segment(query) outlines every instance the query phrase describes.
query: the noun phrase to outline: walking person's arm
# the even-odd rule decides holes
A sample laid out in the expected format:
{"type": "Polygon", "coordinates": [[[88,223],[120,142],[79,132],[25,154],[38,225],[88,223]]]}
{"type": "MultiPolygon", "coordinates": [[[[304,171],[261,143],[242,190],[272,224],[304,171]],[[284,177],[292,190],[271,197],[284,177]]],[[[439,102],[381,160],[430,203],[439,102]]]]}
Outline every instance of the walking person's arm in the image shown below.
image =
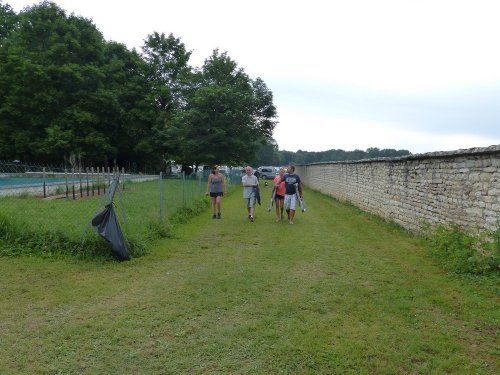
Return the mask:
{"type": "Polygon", "coordinates": [[[210,188],[210,184],[212,175],[210,174],[208,177],[206,191],[205,195],[209,195],[210,188]]]}

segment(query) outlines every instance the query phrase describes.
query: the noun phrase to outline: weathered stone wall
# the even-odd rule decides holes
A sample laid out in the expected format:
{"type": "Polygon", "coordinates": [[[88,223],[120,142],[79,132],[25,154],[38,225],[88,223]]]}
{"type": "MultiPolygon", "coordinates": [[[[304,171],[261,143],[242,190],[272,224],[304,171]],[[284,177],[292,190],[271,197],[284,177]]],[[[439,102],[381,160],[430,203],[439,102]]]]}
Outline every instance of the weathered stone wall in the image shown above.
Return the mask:
{"type": "Polygon", "coordinates": [[[397,158],[383,158],[344,162],[328,162],[297,166],[296,171],[307,186],[353,204],[363,209],[395,222],[408,229],[418,231],[424,222],[434,225],[441,223],[454,223],[471,228],[495,230],[498,226],[500,215],[500,145],[483,148],[477,148],[462,150],[411,155],[397,158]]]}

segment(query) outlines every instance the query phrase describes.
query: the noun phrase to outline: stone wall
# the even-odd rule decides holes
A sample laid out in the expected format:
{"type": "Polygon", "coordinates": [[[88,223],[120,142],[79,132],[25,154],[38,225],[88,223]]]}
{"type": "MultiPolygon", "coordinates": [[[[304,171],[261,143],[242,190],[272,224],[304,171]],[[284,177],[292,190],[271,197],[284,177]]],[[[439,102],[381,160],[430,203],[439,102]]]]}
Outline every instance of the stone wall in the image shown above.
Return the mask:
{"type": "Polygon", "coordinates": [[[500,145],[483,148],[476,148],[446,152],[438,152],[412,155],[394,158],[383,158],[344,162],[329,162],[295,166],[305,185],[343,201],[347,201],[363,209],[395,222],[412,231],[418,231],[426,221],[432,225],[454,223],[471,228],[494,230],[498,228],[500,217],[500,145]]]}

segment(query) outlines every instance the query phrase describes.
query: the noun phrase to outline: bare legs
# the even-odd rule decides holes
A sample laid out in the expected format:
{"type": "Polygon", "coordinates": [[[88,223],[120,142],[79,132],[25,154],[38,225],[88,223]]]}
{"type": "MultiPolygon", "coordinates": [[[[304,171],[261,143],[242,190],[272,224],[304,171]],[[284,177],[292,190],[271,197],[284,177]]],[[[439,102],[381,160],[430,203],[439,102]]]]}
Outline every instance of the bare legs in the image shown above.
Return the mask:
{"type": "Polygon", "coordinates": [[[279,221],[283,219],[284,201],[283,199],[275,199],[276,215],[276,221],[279,221]]]}
{"type": "Polygon", "coordinates": [[[214,218],[218,217],[219,219],[221,216],[221,203],[222,197],[220,196],[216,196],[218,197],[212,197],[212,201],[213,217],[214,218]]]}

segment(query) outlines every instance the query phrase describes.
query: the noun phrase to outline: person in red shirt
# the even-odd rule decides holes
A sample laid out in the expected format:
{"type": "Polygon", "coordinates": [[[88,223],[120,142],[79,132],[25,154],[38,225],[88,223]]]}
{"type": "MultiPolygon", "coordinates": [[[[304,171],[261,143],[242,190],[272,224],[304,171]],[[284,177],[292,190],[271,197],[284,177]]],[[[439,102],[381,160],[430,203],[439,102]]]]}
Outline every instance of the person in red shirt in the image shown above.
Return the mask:
{"type": "Polygon", "coordinates": [[[285,173],[284,168],[279,168],[279,175],[274,178],[274,187],[275,191],[274,192],[276,212],[276,222],[281,221],[283,218],[284,205],[285,185],[285,181],[282,181],[282,177],[285,173]]]}

